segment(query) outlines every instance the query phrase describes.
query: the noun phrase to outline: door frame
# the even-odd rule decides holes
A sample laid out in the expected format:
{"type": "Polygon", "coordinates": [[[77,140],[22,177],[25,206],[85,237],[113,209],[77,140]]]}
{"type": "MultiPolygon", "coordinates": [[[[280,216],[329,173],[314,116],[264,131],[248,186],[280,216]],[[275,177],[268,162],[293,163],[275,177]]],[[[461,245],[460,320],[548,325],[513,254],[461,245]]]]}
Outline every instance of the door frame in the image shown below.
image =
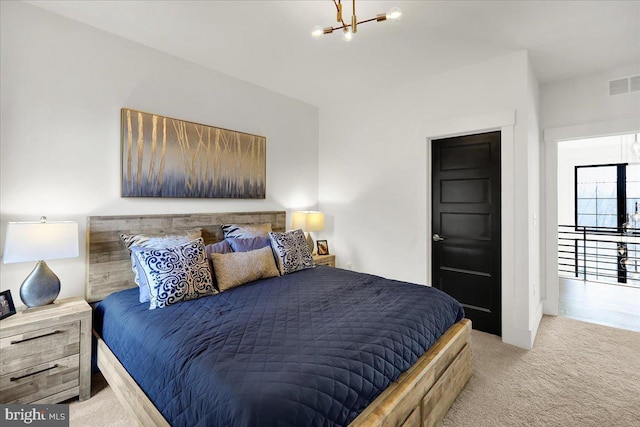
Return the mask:
{"type": "Polygon", "coordinates": [[[544,285],[542,289],[543,314],[558,316],[559,312],[559,283],[557,242],[558,234],[558,185],[557,181],[558,153],[558,142],[563,141],[624,134],[640,131],[640,118],[623,119],[583,124],[572,126],[544,129],[544,168],[540,171],[545,179],[543,186],[544,190],[544,211],[545,215],[544,234],[544,248],[545,254],[543,262],[544,266],[544,285]]]}
{"type": "Polygon", "coordinates": [[[501,283],[502,295],[501,299],[502,341],[522,347],[529,346],[526,339],[518,335],[518,330],[528,325],[519,326],[515,317],[516,285],[515,250],[516,230],[515,223],[516,219],[515,148],[515,136],[516,114],[513,110],[488,115],[476,116],[456,119],[446,122],[430,123],[426,130],[426,149],[427,211],[428,218],[426,226],[427,230],[426,251],[428,262],[426,263],[427,283],[432,286],[432,255],[431,237],[433,233],[431,222],[432,201],[432,140],[497,131],[501,132],[501,245],[502,249],[501,262],[501,283]]]}

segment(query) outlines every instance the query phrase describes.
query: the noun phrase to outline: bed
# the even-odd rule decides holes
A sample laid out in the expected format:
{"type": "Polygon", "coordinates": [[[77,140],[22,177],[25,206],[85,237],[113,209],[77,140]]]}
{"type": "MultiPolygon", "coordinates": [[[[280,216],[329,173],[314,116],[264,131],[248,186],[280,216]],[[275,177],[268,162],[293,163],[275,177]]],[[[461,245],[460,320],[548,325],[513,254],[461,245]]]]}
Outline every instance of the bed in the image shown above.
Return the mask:
{"type": "Polygon", "coordinates": [[[141,425],[155,426],[178,425],[381,425],[408,426],[435,425],[442,419],[471,374],[470,322],[461,317],[449,300],[442,298],[449,314],[417,315],[420,303],[399,309],[395,288],[414,296],[405,300],[437,299],[442,296],[434,289],[328,267],[319,267],[252,283],[213,296],[185,302],[157,310],[150,310],[136,301],[137,289],[132,289],[132,275],[128,252],[119,241],[120,232],[183,230],[196,226],[202,228],[205,241],[211,243],[223,240],[220,224],[271,223],[275,231],[285,231],[285,212],[213,214],[89,217],[87,231],[87,297],[90,302],[102,301],[96,310],[95,333],[98,344],[98,366],[120,400],[141,425]],[[399,319],[405,316],[413,331],[403,334],[399,319]],[[424,323],[440,323],[434,332],[421,331],[424,323]],[[273,333],[277,328],[265,331],[265,319],[287,333],[273,333]],[[382,311],[379,328],[368,316],[382,311]],[[182,324],[198,324],[201,329],[180,329],[182,324]],[[138,330],[126,335],[127,324],[135,325],[138,330]],[[276,389],[274,383],[284,383],[288,387],[276,389]],[[174,342],[169,339],[169,330],[174,330],[174,342]],[[308,368],[310,359],[318,364],[308,368]]]}

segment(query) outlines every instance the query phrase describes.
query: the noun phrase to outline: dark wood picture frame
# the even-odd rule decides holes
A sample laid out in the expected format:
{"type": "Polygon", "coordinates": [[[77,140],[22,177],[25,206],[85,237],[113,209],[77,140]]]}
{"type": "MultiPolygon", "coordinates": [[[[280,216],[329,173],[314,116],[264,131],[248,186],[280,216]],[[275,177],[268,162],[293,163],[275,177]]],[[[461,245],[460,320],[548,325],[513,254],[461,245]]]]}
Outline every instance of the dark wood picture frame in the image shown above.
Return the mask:
{"type": "Polygon", "coordinates": [[[0,320],[10,316],[17,313],[14,305],[10,290],[0,292],[0,320]]]}
{"type": "Polygon", "coordinates": [[[329,255],[329,250],[327,240],[317,240],[317,251],[318,255],[329,255]]]}

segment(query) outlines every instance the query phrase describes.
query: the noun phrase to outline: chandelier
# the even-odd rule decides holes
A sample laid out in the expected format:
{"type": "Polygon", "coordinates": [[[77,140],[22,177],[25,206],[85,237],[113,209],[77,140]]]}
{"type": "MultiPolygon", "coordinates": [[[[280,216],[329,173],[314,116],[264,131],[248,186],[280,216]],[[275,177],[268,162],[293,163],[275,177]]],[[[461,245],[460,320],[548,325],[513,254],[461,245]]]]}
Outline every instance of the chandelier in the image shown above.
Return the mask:
{"type": "Polygon", "coordinates": [[[351,23],[347,24],[343,19],[343,10],[341,0],[332,0],[337,10],[337,21],[339,25],[335,27],[326,27],[316,26],[312,28],[311,35],[315,38],[319,38],[325,34],[330,34],[338,30],[342,30],[344,39],[349,42],[357,31],[358,25],[374,21],[379,22],[390,20],[398,20],[402,16],[402,12],[399,7],[394,7],[386,13],[379,14],[373,18],[361,21],[357,21],[355,0],[352,0],[352,10],[351,23]]]}

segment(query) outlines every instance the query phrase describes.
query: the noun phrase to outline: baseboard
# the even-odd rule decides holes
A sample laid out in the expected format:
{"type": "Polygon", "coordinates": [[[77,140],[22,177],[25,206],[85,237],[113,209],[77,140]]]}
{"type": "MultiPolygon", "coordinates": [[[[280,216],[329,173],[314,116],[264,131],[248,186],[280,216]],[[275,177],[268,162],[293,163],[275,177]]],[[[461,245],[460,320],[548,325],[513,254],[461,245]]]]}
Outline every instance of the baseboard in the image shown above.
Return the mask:
{"type": "Polygon", "coordinates": [[[532,350],[535,339],[543,314],[543,307],[541,302],[536,309],[534,314],[531,318],[529,324],[529,329],[524,329],[512,327],[508,325],[503,325],[502,338],[503,342],[509,344],[528,350],[532,350]]]}
{"type": "Polygon", "coordinates": [[[540,324],[543,316],[543,303],[541,302],[538,306],[534,315],[531,320],[530,326],[531,334],[531,349],[533,347],[538,330],[540,324]]]}

